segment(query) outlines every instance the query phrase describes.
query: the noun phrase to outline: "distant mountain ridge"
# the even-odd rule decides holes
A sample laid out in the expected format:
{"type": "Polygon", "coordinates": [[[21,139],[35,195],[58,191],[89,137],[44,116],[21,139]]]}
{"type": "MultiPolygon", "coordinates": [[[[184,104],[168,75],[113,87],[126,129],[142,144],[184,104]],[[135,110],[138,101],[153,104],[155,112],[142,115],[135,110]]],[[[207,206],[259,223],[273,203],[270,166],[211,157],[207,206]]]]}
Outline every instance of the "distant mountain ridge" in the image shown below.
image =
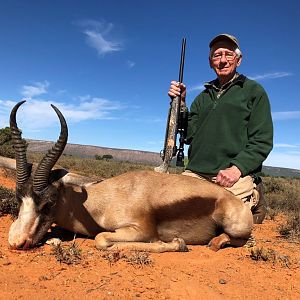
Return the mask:
{"type": "Polygon", "coordinates": [[[275,167],[267,166],[263,166],[263,173],[270,176],[279,177],[296,177],[300,178],[300,170],[287,168],[275,167]]]}
{"type": "MultiPolygon", "coordinates": [[[[87,145],[74,144],[68,143],[65,148],[64,153],[65,155],[69,155],[81,157],[95,157],[95,155],[103,156],[104,155],[112,155],[114,160],[123,161],[127,161],[137,163],[144,163],[151,164],[155,165],[161,163],[161,159],[159,153],[138,150],[122,149],[113,148],[97,146],[87,145]]],[[[46,153],[54,144],[54,142],[27,139],[28,146],[28,150],[33,152],[37,152],[46,153]]]]}
{"type": "MultiPolygon", "coordinates": [[[[114,160],[145,164],[155,165],[159,165],[162,161],[159,153],[154,152],[137,150],[125,149],[121,149],[97,146],[76,144],[72,144],[68,143],[65,148],[64,153],[65,155],[69,155],[81,157],[95,157],[95,155],[103,156],[104,155],[112,155],[114,160]]],[[[270,176],[283,177],[300,177],[300,170],[294,169],[277,167],[267,166],[263,166],[263,173],[270,176]]],[[[27,139],[28,146],[28,150],[33,152],[37,152],[46,153],[54,144],[54,142],[27,139]]]]}

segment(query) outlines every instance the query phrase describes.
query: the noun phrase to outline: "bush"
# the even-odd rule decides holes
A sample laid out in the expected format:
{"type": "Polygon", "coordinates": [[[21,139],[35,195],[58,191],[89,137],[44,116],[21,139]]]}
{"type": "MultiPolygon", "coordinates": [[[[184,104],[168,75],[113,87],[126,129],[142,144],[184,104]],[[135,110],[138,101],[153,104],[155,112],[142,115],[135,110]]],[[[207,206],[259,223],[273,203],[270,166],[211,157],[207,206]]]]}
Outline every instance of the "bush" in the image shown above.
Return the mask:
{"type": "Polygon", "coordinates": [[[95,159],[98,160],[112,160],[113,158],[113,156],[109,154],[106,154],[102,156],[100,155],[95,155],[95,159]]]}
{"type": "Polygon", "coordinates": [[[10,158],[15,158],[15,153],[12,145],[0,145],[0,156],[2,156],[10,158]]]}
{"type": "Polygon", "coordinates": [[[287,219],[286,224],[281,225],[279,228],[279,233],[291,241],[298,242],[300,242],[300,215],[299,211],[297,212],[290,213],[287,215],[287,219]]]}
{"type": "Polygon", "coordinates": [[[102,159],[106,160],[110,160],[113,159],[113,156],[109,154],[105,154],[107,155],[103,155],[102,158],[102,159]]]}
{"type": "Polygon", "coordinates": [[[9,127],[5,127],[5,128],[0,129],[0,145],[7,144],[5,143],[10,143],[12,139],[11,132],[10,128],[9,127]]]}
{"type": "Polygon", "coordinates": [[[278,178],[270,177],[264,177],[263,180],[266,200],[268,205],[268,208],[273,210],[280,211],[286,213],[300,211],[300,181],[297,179],[278,178]]]}
{"type": "MultiPolygon", "coordinates": [[[[5,128],[0,129],[0,156],[8,157],[11,158],[15,158],[15,152],[13,147],[12,140],[11,130],[9,127],[5,127],[5,128]]],[[[25,150],[26,148],[27,150],[28,144],[25,139],[22,139],[25,144],[25,150]]]]}
{"type": "Polygon", "coordinates": [[[283,213],[285,215],[287,220],[286,223],[279,228],[279,233],[290,240],[295,241],[300,241],[300,179],[265,177],[263,180],[265,188],[265,196],[268,207],[268,214],[271,219],[279,213],[283,213]]]}
{"type": "Polygon", "coordinates": [[[0,216],[3,216],[9,214],[16,218],[18,214],[18,204],[15,198],[15,195],[13,191],[0,186],[0,216]]]}
{"type": "Polygon", "coordinates": [[[9,127],[5,127],[7,128],[0,129],[0,155],[3,156],[11,158],[13,158],[15,157],[14,150],[12,144],[12,140],[11,131],[9,127]]]}

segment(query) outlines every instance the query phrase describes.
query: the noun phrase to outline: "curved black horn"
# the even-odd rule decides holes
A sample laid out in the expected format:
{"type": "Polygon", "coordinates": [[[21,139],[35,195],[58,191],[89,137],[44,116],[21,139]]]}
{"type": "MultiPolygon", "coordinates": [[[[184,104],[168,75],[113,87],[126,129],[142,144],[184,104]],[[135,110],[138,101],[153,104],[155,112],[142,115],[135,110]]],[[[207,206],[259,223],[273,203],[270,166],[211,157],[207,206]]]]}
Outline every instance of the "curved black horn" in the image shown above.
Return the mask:
{"type": "Polygon", "coordinates": [[[10,115],[10,126],[12,137],[13,146],[15,151],[16,164],[17,178],[17,185],[21,185],[25,183],[29,177],[31,172],[31,167],[32,166],[27,163],[26,152],[26,144],[25,140],[23,140],[21,136],[21,132],[18,127],[16,121],[16,114],[18,109],[22,104],[26,102],[26,100],[25,100],[16,104],[13,108],[10,115]]]}
{"type": "Polygon", "coordinates": [[[34,192],[39,193],[43,191],[48,185],[49,181],[49,176],[52,168],[55,164],[61,155],[66,145],[68,137],[68,129],[66,121],[64,117],[57,107],[51,104],[52,107],[55,111],[60,120],[61,128],[60,134],[59,138],[53,147],[47,153],[39,164],[35,173],[33,180],[33,188],[34,192]]]}

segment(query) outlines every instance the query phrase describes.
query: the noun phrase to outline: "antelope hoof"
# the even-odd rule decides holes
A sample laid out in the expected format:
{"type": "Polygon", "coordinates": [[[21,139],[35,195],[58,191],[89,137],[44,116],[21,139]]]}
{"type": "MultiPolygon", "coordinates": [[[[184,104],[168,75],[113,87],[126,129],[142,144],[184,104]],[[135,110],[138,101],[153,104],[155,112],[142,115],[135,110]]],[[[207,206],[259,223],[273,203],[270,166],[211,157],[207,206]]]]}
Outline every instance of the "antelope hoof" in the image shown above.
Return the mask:
{"type": "Polygon", "coordinates": [[[178,244],[176,246],[176,251],[179,252],[187,252],[189,251],[184,240],[181,238],[174,238],[172,241],[172,243],[178,244]]]}
{"type": "Polygon", "coordinates": [[[219,251],[221,247],[219,245],[217,241],[215,241],[211,240],[208,245],[209,249],[215,252],[219,251]]]}
{"type": "Polygon", "coordinates": [[[215,237],[209,242],[208,246],[211,250],[216,252],[225,246],[225,245],[230,243],[230,241],[229,237],[225,234],[221,234],[220,236],[215,237]]]}

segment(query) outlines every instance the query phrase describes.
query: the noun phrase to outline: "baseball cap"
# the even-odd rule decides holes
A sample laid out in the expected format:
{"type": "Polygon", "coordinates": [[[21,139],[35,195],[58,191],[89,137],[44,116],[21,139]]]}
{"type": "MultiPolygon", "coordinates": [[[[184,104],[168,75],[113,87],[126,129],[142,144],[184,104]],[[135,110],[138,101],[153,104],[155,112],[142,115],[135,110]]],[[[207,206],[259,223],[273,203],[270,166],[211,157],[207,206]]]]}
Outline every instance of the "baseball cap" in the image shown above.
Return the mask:
{"type": "Polygon", "coordinates": [[[209,44],[209,48],[212,48],[213,45],[218,42],[222,40],[228,40],[232,42],[239,48],[239,44],[237,38],[232,35],[224,33],[225,34],[220,34],[213,38],[209,44]]]}

